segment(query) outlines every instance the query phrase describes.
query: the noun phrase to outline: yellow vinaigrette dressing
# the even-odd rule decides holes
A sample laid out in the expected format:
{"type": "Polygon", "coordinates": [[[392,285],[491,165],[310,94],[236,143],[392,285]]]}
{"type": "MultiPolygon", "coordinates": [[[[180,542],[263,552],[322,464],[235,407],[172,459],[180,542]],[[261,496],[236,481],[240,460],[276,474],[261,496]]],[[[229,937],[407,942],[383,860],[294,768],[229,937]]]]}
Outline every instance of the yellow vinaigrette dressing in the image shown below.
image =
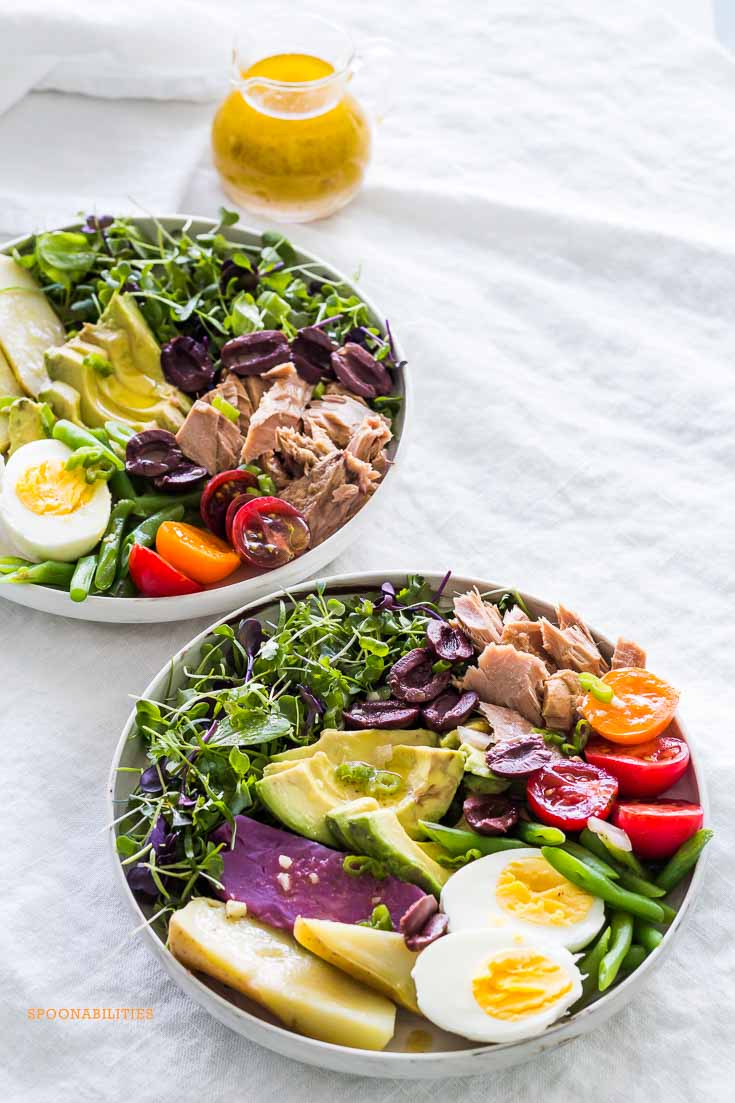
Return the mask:
{"type": "Polygon", "coordinates": [[[346,75],[337,73],[330,63],[310,54],[291,53],[269,56],[241,71],[241,86],[234,89],[221,105],[213,122],[212,141],[214,161],[228,195],[239,205],[268,216],[290,221],[304,221],[326,216],[344,205],[360,187],[370,157],[371,139],[367,117],[355,99],[346,90],[346,75]]]}

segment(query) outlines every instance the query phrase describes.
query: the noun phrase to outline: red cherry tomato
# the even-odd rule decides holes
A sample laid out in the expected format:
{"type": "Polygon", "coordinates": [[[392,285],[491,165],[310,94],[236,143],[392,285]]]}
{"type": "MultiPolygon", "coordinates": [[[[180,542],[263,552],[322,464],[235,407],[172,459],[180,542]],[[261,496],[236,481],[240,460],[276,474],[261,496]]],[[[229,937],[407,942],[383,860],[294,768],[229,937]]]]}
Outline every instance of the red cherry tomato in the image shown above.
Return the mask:
{"type": "Polygon", "coordinates": [[[686,771],[690,756],[687,744],[681,738],[663,733],[650,741],[634,745],[622,745],[611,743],[599,737],[593,737],[586,746],[584,754],[587,761],[604,769],[618,780],[620,795],[627,797],[655,797],[669,789],[686,771]]]}
{"type": "Polygon", "coordinates": [[[146,597],[178,596],[200,592],[203,587],[173,567],[154,551],[139,544],[132,544],[129,560],[129,574],[138,591],[146,597]]]}
{"type": "Polygon", "coordinates": [[[661,860],[669,858],[686,840],[703,826],[703,810],[698,804],[664,798],[654,802],[628,801],[619,803],[612,814],[612,822],[627,832],[631,841],[634,853],[643,860],[661,860]]]}
{"type": "Polygon", "coordinates": [[[605,819],[609,814],[618,790],[618,781],[604,770],[590,763],[574,760],[562,761],[553,761],[533,774],[528,780],[526,793],[529,806],[540,821],[563,830],[576,831],[584,828],[590,815],[605,819]]]}
{"type": "Polygon", "coordinates": [[[288,562],[305,551],[309,547],[310,533],[308,525],[302,513],[283,500],[275,497],[259,497],[244,504],[236,513],[232,522],[231,533],[233,546],[244,561],[261,569],[272,569],[288,562]]]}
{"type": "Polygon", "coordinates": [[[246,493],[238,493],[231,499],[227,508],[225,520],[226,538],[229,543],[233,544],[232,535],[232,525],[236,514],[242,506],[253,500],[253,496],[246,493]]]}
{"type": "Polygon", "coordinates": [[[243,493],[250,487],[257,487],[257,480],[251,472],[238,469],[234,469],[221,472],[210,479],[204,488],[200,502],[200,514],[206,526],[214,533],[222,539],[226,538],[226,517],[228,506],[235,496],[243,493]]]}

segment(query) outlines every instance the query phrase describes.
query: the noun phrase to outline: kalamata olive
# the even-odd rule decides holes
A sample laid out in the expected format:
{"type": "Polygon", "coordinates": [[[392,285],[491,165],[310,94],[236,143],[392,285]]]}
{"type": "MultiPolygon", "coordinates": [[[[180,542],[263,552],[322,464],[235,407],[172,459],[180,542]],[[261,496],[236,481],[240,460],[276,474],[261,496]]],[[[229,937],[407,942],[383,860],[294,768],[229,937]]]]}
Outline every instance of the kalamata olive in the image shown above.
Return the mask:
{"type": "Polygon", "coordinates": [[[162,346],[161,353],[161,366],[164,376],[169,383],[188,394],[196,393],[210,388],[214,382],[215,372],[206,343],[184,335],[178,335],[162,346]]]}
{"type": "Polygon", "coordinates": [[[225,343],[221,351],[222,362],[225,368],[241,376],[260,375],[274,367],[291,359],[291,352],[287,339],[281,331],[273,330],[265,330],[241,335],[225,343]]]}
{"type": "Polygon", "coordinates": [[[477,693],[473,691],[467,691],[460,694],[456,689],[449,688],[430,703],[424,706],[422,710],[423,719],[428,728],[436,732],[447,732],[464,723],[471,713],[476,708],[479,699],[477,693]]]}
{"type": "Polygon", "coordinates": [[[387,370],[368,350],[353,342],[348,342],[331,354],[331,365],[333,373],[342,384],[354,393],[366,398],[370,398],[389,393],[392,385],[390,376],[387,370]]]}
{"type": "Polygon", "coordinates": [[[488,749],[485,756],[487,765],[497,777],[516,778],[527,776],[544,766],[552,757],[551,751],[546,747],[542,735],[529,735],[516,739],[507,739],[499,741],[488,749]]]}
{"type": "Polygon", "coordinates": [[[406,946],[410,951],[417,952],[423,950],[434,941],[446,934],[448,926],[448,916],[444,913],[436,912],[418,932],[404,937],[406,946]]]}
{"type": "Polygon", "coordinates": [[[471,829],[482,835],[492,836],[505,834],[518,820],[518,809],[517,805],[504,796],[476,793],[468,796],[465,800],[463,806],[464,817],[471,829]]]}
{"type": "Polygon", "coordinates": [[[177,443],[175,436],[171,432],[160,429],[143,430],[129,439],[126,448],[126,469],[129,474],[149,478],[163,475],[176,469],[183,461],[183,454],[177,443]]]}
{"type": "Polygon", "coordinates": [[[192,462],[184,460],[172,471],[158,477],[153,480],[155,488],[164,492],[171,493],[192,489],[198,483],[209,476],[207,469],[192,462]]]}
{"type": "Polygon", "coordinates": [[[435,658],[433,651],[427,648],[417,648],[410,651],[395,663],[388,674],[388,682],[394,695],[399,698],[412,704],[424,704],[435,699],[448,686],[451,676],[449,671],[434,672],[432,668],[435,658]]]}
{"type": "Polygon", "coordinates": [[[420,715],[420,707],[412,707],[401,701],[391,700],[354,702],[343,714],[344,720],[351,729],[405,729],[410,728],[416,724],[420,715]]]}
{"type": "Polygon", "coordinates": [[[472,658],[474,651],[472,643],[460,629],[453,627],[444,620],[433,620],[428,624],[426,633],[428,641],[438,657],[454,663],[472,658]]]}
{"type": "Polygon", "coordinates": [[[298,373],[305,381],[316,384],[323,375],[331,375],[331,356],[337,347],[331,339],[317,326],[301,328],[291,344],[292,359],[298,373]]]}
{"type": "Polygon", "coordinates": [[[235,279],[234,288],[238,291],[245,291],[252,292],[258,287],[259,275],[257,268],[248,269],[240,266],[233,259],[226,259],[221,266],[220,288],[223,293],[227,292],[231,280],[235,279]]]}
{"type": "Polygon", "coordinates": [[[428,894],[413,902],[400,919],[399,924],[400,931],[406,936],[417,933],[438,909],[437,899],[432,895],[428,894]]]}

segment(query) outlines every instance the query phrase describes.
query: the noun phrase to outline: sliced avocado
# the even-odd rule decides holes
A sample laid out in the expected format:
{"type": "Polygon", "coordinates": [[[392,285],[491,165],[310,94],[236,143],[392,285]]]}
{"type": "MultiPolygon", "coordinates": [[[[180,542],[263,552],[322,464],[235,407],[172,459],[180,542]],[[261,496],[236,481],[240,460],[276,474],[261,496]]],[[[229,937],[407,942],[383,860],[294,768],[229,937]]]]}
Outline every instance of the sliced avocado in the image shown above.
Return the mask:
{"type": "Polygon", "coordinates": [[[55,416],[59,419],[65,419],[77,424],[82,424],[80,403],[81,401],[79,392],[72,386],[59,380],[51,382],[39,395],[39,399],[50,406],[55,416]]]}
{"type": "Polygon", "coordinates": [[[476,718],[469,721],[460,727],[453,729],[445,734],[439,741],[440,746],[452,749],[458,749],[463,740],[462,735],[462,729],[466,728],[487,734],[491,730],[486,720],[480,718],[476,718]]]}
{"type": "Polygon", "coordinates": [[[439,743],[437,734],[426,729],[393,730],[368,729],[356,731],[342,731],[334,729],[325,729],[318,740],[311,745],[292,749],[273,756],[272,762],[291,761],[307,758],[318,752],[324,752],[333,762],[358,761],[366,762],[380,767],[391,756],[392,748],[399,745],[422,746],[436,747],[439,743]]]}
{"type": "Polygon", "coordinates": [[[33,275],[9,256],[0,256],[0,348],[23,392],[34,397],[49,383],[44,362],[44,354],[49,347],[61,345],[65,338],[64,328],[33,275]]]}
{"type": "Polygon", "coordinates": [[[11,396],[21,396],[24,392],[14,374],[9,362],[0,345],[0,397],[11,396]]]}
{"type": "Polygon", "coordinates": [[[191,399],[163,380],[160,367],[160,350],[134,300],[128,296],[114,295],[99,322],[94,325],[85,324],[81,333],[62,346],[48,351],[46,361],[50,379],[72,386],[80,395],[81,416],[87,425],[99,427],[107,420],[123,421],[139,432],[153,423],[174,433],[180,428],[191,406],[191,399]]]}
{"type": "Polygon", "coordinates": [[[329,829],[345,840],[353,853],[372,857],[384,863],[391,874],[405,881],[418,885],[426,891],[438,896],[451,871],[442,867],[414,841],[410,838],[393,809],[378,806],[373,808],[366,807],[364,800],[341,805],[326,817],[329,829]]]}
{"type": "MultiPolygon", "coordinates": [[[[338,777],[337,766],[322,750],[293,762],[278,762],[268,765],[258,786],[258,793],[265,806],[287,826],[298,833],[329,845],[339,844],[324,820],[327,813],[342,803],[367,796],[360,786],[338,777]]],[[[394,808],[402,824],[411,835],[420,835],[419,819],[439,819],[446,812],[462,777],[464,760],[458,752],[431,747],[399,745],[393,748],[389,757],[381,756],[380,768],[400,775],[403,785],[394,793],[381,797],[381,804],[394,808]]]]}
{"type": "Polygon", "coordinates": [[[11,455],[24,445],[33,441],[46,438],[46,434],[41,416],[40,405],[29,398],[20,397],[9,408],[8,432],[9,440],[9,454],[11,455]]]}
{"type": "Polygon", "coordinates": [[[6,452],[9,447],[10,442],[9,431],[9,408],[2,408],[0,411],[0,455],[6,452]]]}

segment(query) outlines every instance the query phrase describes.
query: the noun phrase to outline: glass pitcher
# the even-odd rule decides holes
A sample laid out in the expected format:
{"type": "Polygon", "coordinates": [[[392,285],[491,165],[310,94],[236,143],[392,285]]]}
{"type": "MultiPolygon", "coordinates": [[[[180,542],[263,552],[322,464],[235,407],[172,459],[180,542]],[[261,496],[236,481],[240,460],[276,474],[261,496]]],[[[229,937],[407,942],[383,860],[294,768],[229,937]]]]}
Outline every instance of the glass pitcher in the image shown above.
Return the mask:
{"type": "Polygon", "coordinates": [[[268,19],[267,25],[238,39],[233,50],[232,90],[217,111],[212,128],[213,158],[225,191],[238,205],[276,221],[304,222],[324,217],[344,206],[360,188],[371,155],[371,134],[368,116],[349,90],[357,65],[355,50],[345,30],[316,17],[295,16],[268,19]]]}

